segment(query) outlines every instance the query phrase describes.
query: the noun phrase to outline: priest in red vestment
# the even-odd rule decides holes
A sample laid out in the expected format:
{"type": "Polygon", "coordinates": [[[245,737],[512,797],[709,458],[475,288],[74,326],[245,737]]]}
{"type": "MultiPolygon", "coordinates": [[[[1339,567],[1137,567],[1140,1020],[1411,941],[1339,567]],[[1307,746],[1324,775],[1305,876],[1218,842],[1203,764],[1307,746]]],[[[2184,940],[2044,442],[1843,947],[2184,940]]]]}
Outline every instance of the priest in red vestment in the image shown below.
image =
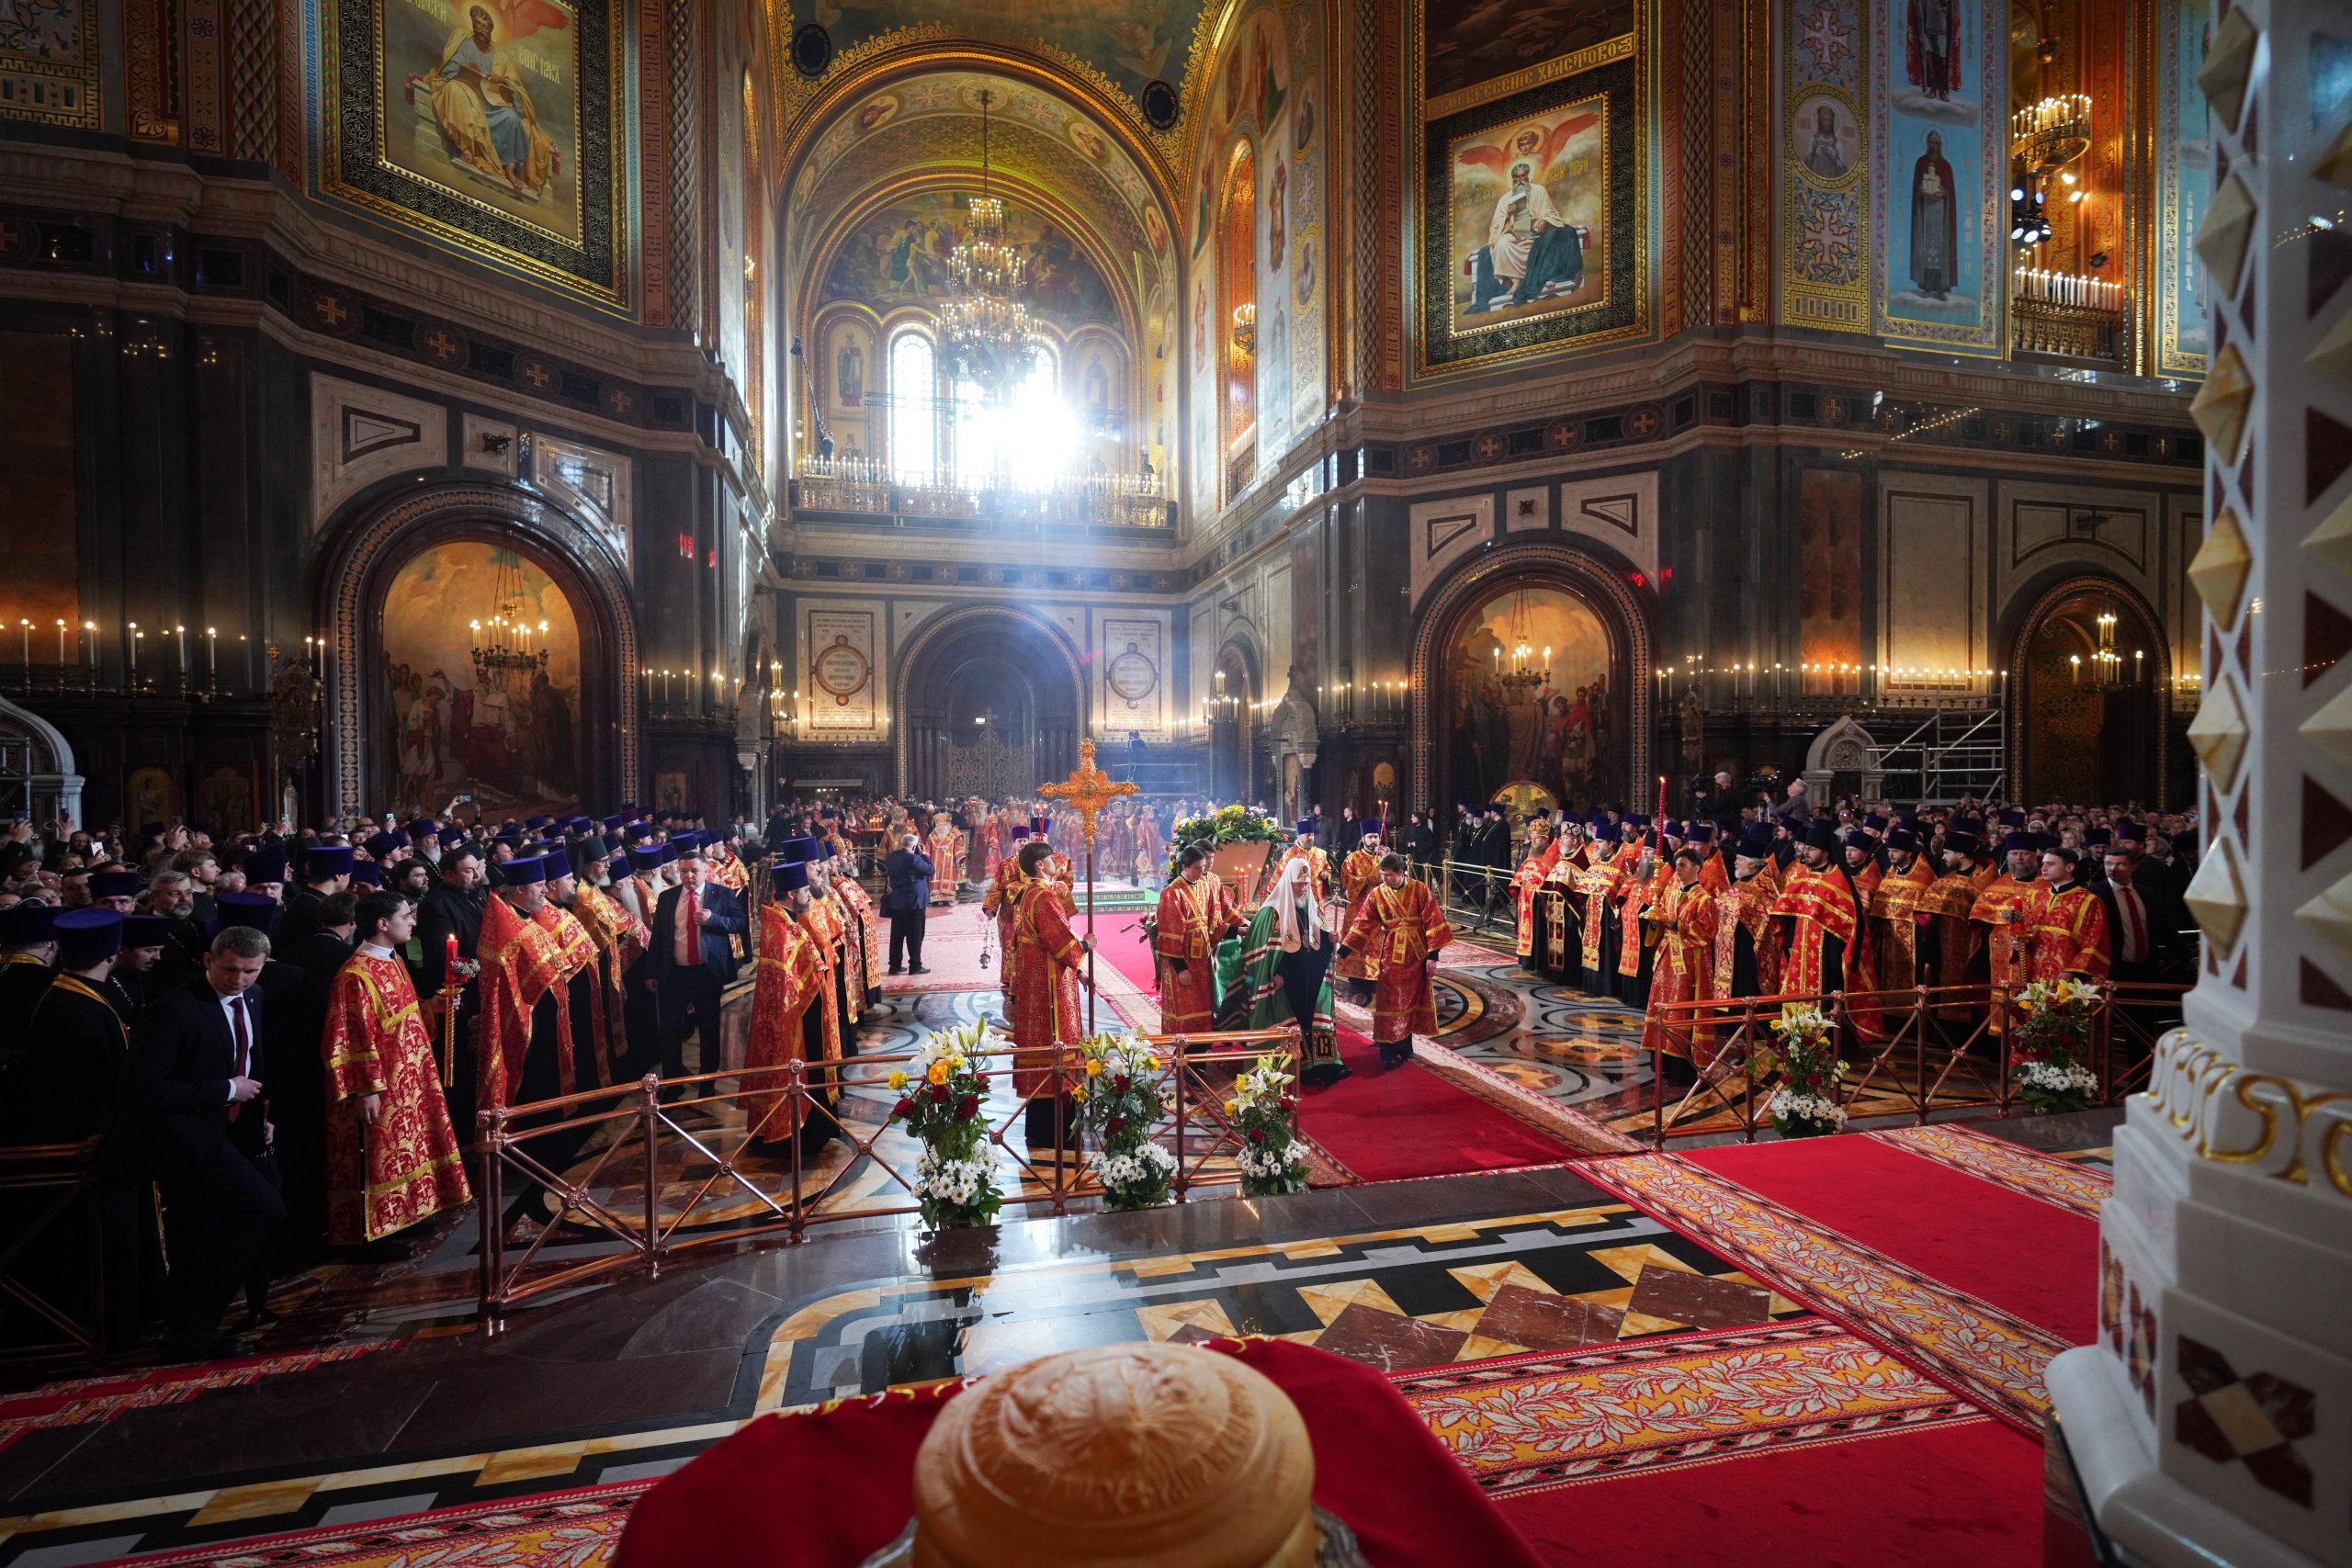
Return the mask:
{"type": "Polygon", "coordinates": [[[1242,926],[1243,919],[1223,882],[1208,867],[1205,853],[1196,845],[1187,845],[1178,855],[1178,874],[1159,896],[1154,949],[1159,960],[1162,1030],[1172,1034],[1204,1032],[1213,1030],[1218,999],[1214,961],[1218,942],[1242,926]]]}
{"type": "MultiPolygon", "coordinates": [[[[2004,837],[2003,848],[2006,863],[2002,873],[1981,889],[1970,914],[1973,921],[1987,927],[1985,951],[1988,979],[1996,997],[2017,994],[2030,977],[2028,915],[2042,890],[2037,878],[2041,858],[2041,837],[2026,830],[2010,830],[2004,837]]],[[[1996,1036],[2004,1031],[2007,1010],[1995,1005],[1988,1028],[1996,1036]]]]}
{"type": "Polygon", "coordinates": [[[1713,1060],[1714,1031],[1689,1013],[1668,1014],[1667,1005],[1711,1000],[1713,995],[1712,969],[1719,911],[1716,897],[1702,883],[1703,867],[1711,856],[1702,849],[1687,845],[1675,851],[1671,863],[1672,885],[1652,900],[1642,917],[1657,933],[1657,945],[1642,1044],[1684,1065],[1668,1069],[1668,1077],[1683,1077],[1689,1063],[1703,1065],[1713,1060]],[[1706,1041],[1702,1050],[1694,1042],[1706,1041]]]}
{"type": "Polygon", "coordinates": [[[1012,825],[1010,831],[1012,852],[1001,859],[981,898],[982,916],[995,920],[997,931],[1001,993],[1010,999],[1015,946],[1014,923],[1021,890],[1025,885],[1019,869],[1021,850],[1030,840],[1031,830],[1025,823],[1012,825]]]}
{"type": "Polygon", "coordinates": [[[433,1043],[400,951],[413,933],[416,915],[401,895],[377,892],[361,897],[356,918],[356,950],[333,980],[321,1050],[324,1064],[329,1241],[336,1247],[372,1245],[470,1199],[460,1144],[448,1118],[433,1043]]]}
{"type": "Polygon", "coordinates": [[[1338,952],[1342,959],[1361,951],[1375,982],[1373,1032],[1385,1066],[1396,1066],[1412,1056],[1414,1033],[1435,1033],[1437,1023],[1430,972],[1435,957],[1453,938],[1442,907],[1424,883],[1408,875],[1405,856],[1391,852],[1382,857],[1377,882],[1351,911],[1347,933],[1338,952]]]}
{"type": "MultiPolygon", "coordinates": [[[[1016,856],[1022,880],[1014,919],[1014,942],[1018,955],[1012,963],[1012,1028],[1015,1044],[1013,1083],[1015,1092],[1028,1099],[1023,1127],[1031,1146],[1053,1147],[1056,1119],[1055,1046],[1075,1046],[1086,1037],[1079,992],[1091,984],[1083,967],[1088,945],[1071,931],[1069,909],[1057,885],[1042,872],[1053,852],[1047,843],[1033,838],[1016,856]]],[[[1076,1105],[1065,1084],[1059,1098],[1063,1146],[1074,1149],[1076,1105]]]]}
{"type": "Polygon", "coordinates": [[[1530,847],[1513,875],[1511,886],[1516,915],[1516,953],[1521,969],[1540,978],[1540,969],[1535,956],[1537,945],[1537,894],[1559,862],[1561,850],[1548,816],[1538,814],[1531,817],[1527,824],[1530,847]]]}
{"type": "MultiPolygon", "coordinates": [[[[1840,857],[1842,848],[1834,824],[1816,820],[1809,829],[1771,913],[1785,919],[1782,987],[1787,994],[1825,996],[1832,992],[1868,992],[1874,985],[1868,947],[1867,897],[1840,857]]],[[[1864,1038],[1875,1038],[1878,1013],[1875,1007],[1855,1006],[1849,1014],[1864,1038]]]]}
{"type": "Polygon", "coordinates": [[[823,1066],[840,1060],[840,1040],[810,1014],[822,991],[829,1001],[828,978],[818,959],[816,940],[799,921],[810,900],[808,864],[793,861],[772,869],[774,899],[758,908],[753,999],[738,1105],[744,1112],[747,1134],[756,1147],[774,1148],[797,1134],[804,1139],[804,1154],[811,1154],[837,1130],[833,1120],[786,1103],[786,1074],[767,1071],[797,1060],[808,1064],[810,1098],[828,1107],[838,1104],[840,1084],[823,1066]]]}

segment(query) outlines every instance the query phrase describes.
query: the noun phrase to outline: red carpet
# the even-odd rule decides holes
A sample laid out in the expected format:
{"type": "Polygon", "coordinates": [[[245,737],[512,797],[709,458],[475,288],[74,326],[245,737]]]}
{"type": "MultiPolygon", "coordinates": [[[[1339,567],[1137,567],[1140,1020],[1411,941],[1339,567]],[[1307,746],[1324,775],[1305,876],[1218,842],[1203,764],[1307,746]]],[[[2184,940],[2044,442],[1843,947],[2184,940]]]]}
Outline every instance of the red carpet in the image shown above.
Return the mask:
{"type": "Polygon", "coordinates": [[[1819,1568],[2018,1568],[2042,1562],[2042,1452],[2038,1442],[1997,1421],[1981,1420],[1812,1446],[1741,1454],[1698,1469],[1625,1474],[1587,1483],[1503,1495],[1496,1503],[1504,1517],[1548,1564],[1653,1563],[1685,1568],[1745,1568],[1756,1563],[1801,1563],[1819,1568]]]}
{"type": "Polygon", "coordinates": [[[1976,1178],[1871,1137],[1838,1136],[1691,1151],[1685,1158],[1937,1280],[2077,1345],[2097,1338],[2098,1229],[2095,1219],[1976,1178]]]}
{"type": "MultiPolygon", "coordinates": [[[[1465,1091],[1417,1062],[1391,1070],[1382,1068],[1377,1051],[1365,1036],[1342,1025],[1337,1030],[1340,1053],[1354,1075],[1328,1089],[1306,1090],[1299,1126],[1305,1134],[1361,1179],[1371,1181],[1520,1168],[1553,1163],[1590,1152],[1546,1136],[1529,1124],[1465,1091]]],[[[1097,956],[1148,992],[1155,983],[1150,954],[1129,918],[1098,922],[1097,956]]]]}

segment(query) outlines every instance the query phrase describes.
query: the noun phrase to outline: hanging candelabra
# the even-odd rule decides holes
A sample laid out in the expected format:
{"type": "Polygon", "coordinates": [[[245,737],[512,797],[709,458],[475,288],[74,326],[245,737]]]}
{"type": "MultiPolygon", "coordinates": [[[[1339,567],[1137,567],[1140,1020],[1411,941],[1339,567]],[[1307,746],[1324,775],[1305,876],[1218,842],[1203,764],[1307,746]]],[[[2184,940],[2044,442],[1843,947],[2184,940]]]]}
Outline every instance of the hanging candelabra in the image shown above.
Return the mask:
{"type": "Polygon", "coordinates": [[[1510,646],[1506,664],[1504,648],[1499,645],[1493,650],[1497,681],[1512,701],[1528,700],[1536,690],[1550,683],[1551,648],[1544,646],[1539,654],[1527,634],[1527,604],[1525,590],[1521,590],[1515,600],[1510,624],[1510,646]]]}
{"type": "Polygon", "coordinates": [[[492,592],[496,609],[488,620],[469,622],[472,637],[471,660],[479,685],[503,691],[512,680],[518,688],[527,688],[534,677],[547,671],[549,623],[543,618],[534,625],[524,614],[524,586],[519,557],[507,550],[496,551],[492,592]]]}
{"type": "Polygon", "coordinates": [[[989,114],[993,94],[984,89],[979,96],[983,113],[983,174],[981,193],[969,200],[969,219],[964,237],[949,255],[947,272],[953,293],[938,309],[943,343],[958,378],[973,380],[992,395],[1003,395],[1027,375],[1036,353],[1035,332],[1022,298],[1027,283],[1025,261],[1006,234],[1004,202],[991,193],[989,114]]]}

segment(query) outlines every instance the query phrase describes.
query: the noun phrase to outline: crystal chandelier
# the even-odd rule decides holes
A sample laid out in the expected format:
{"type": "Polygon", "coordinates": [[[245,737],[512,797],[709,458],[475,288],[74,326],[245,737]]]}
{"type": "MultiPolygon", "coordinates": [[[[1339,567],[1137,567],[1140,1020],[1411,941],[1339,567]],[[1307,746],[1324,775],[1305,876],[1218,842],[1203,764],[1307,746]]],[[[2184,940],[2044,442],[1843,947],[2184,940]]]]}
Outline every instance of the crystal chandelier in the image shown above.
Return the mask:
{"type": "Polygon", "coordinates": [[[1511,619],[1512,647],[1509,667],[1503,665],[1503,649],[1498,646],[1493,650],[1498,682],[1513,700],[1527,701],[1537,688],[1549,684],[1551,675],[1549,665],[1552,650],[1547,645],[1541,649],[1541,663],[1526,634],[1527,601],[1524,589],[1517,596],[1511,619]]]}
{"type": "Polygon", "coordinates": [[[1003,201],[991,194],[989,136],[991,91],[979,93],[983,115],[983,191],[969,201],[969,220],[965,235],[948,258],[947,271],[955,293],[939,307],[943,341],[957,378],[969,378],[992,393],[1004,393],[1027,375],[1035,353],[1035,331],[1021,295],[1026,284],[1026,266],[1017,248],[1006,239],[1003,201]]]}
{"type": "Polygon", "coordinates": [[[524,587],[519,556],[509,549],[494,549],[492,596],[497,607],[489,620],[469,622],[473,642],[471,657],[478,685],[503,691],[513,677],[518,688],[527,688],[532,677],[547,670],[548,623],[543,619],[534,625],[523,617],[524,587]]]}

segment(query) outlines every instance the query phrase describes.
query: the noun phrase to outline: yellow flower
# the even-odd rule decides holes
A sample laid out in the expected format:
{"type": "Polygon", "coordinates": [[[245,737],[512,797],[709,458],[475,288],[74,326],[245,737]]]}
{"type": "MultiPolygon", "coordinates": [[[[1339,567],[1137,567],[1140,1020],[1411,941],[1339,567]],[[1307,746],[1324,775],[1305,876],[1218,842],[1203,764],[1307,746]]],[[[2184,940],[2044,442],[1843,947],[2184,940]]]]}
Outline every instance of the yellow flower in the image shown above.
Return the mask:
{"type": "Polygon", "coordinates": [[[893,1090],[902,1090],[907,1087],[910,1080],[908,1073],[902,1068],[894,1068],[889,1074],[888,1079],[888,1087],[893,1090]]]}
{"type": "Polygon", "coordinates": [[[1084,1103],[1088,1097],[1087,1089],[1082,1086],[1079,1086],[1073,1091],[1074,1100],[1079,1103],[1084,1103]]]}
{"type": "Polygon", "coordinates": [[[1143,1059],[1143,1068],[1148,1071],[1155,1071],[1159,1069],[1161,1063],[1156,1055],[1147,1055],[1143,1059]]]}
{"type": "Polygon", "coordinates": [[[1104,1063],[1098,1057],[1088,1059],[1086,1063],[1086,1075],[1090,1077],[1098,1077],[1104,1069],[1104,1063]]]}
{"type": "Polygon", "coordinates": [[[926,1076],[929,1082],[934,1085],[945,1084],[951,1070],[945,1060],[937,1060],[931,1064],[926,1076]]]}
{"type": "Polygon", "coordinates": [[[1228,1100],[1225,1105],[1226,1113],[1229,1115],[1237,1113],[1239,1108],[1239,1102],[1235,1100],[1228,1100]]]}

